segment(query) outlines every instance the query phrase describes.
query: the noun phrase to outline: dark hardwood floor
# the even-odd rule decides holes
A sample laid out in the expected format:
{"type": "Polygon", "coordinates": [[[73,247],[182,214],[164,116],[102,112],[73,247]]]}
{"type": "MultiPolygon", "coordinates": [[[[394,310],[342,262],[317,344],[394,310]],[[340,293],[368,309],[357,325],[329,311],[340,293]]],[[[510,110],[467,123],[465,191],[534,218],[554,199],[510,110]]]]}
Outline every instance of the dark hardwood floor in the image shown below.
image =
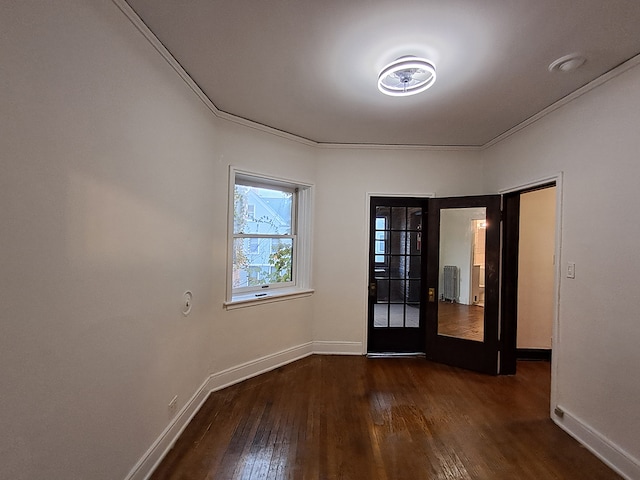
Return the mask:
{"type": "Polygon", "coordinates": [[[473,305],[467,305],[440,301],[438,305],[438,334],[478,341],[483,341],[484,337],[484,307],[473,305]]]}
{"type": "Polygon", "coordinates": [[[312,356],[212,394],[153,475],[152,479],[359,479],[406,480],[424,479],[455,480],[459,479],[520,480],[576,479],[587,480],[621,478],[549,420],[549,396],[550,368],[548,362],[519,362],[517,376],[491,377],[429,362],[423,359],[369,359],[357,356],[312,356]]]}

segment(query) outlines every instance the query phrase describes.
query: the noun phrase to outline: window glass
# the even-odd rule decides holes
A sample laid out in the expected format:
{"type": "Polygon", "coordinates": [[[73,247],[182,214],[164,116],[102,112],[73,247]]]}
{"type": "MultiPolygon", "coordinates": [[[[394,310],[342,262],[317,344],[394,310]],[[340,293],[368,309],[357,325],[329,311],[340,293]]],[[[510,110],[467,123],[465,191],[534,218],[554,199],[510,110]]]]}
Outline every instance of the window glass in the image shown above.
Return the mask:
{"type": "Polygon", "coordinates": [[[293,193],[277,189],[263,188],[236,184],[234,194],[234,234],[269,234],[290,235],[292,230],[293,193]]]}
{"type": "Polygon", "coordinates": [[[271,238],[234,238],[233,279],[233,288],[259,286],[287,282],[291,282],[293,277],[292,265],[293,255],[293,239],[278,239],[276,245],[271,238]],[[255,250],[251,249],[256,245],[255,250]]]}
{"type": "Polygon", "coordinates": [[[228,283],[228,302],[232,303],[237,298],[241,300],[254,293],[261,298],[271,290],[286,287],[301,289],[309,289],[310,241],[310,186],[263,178],[257,175],[240,173],[232,169],[232,181],[233,203],[229,205],[233,219],[233,230],[230,234],[230,255],[231,259],[228,283]],[[298,230],[298,225],[302,226],[302,235],[298,230]]]}

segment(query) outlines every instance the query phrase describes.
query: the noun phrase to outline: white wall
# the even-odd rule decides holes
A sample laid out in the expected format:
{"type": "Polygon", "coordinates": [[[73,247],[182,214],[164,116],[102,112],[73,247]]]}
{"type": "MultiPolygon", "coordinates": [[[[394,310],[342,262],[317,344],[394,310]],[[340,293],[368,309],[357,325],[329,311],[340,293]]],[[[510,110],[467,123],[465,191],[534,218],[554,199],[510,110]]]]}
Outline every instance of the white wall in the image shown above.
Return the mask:
{"type": "Polygon", "coordinates": [[[494,192],[524,184],[560,171],[564,172],[562,187],[562,221],[561,266],[564,274],[567,262],[576,262],[576,278],[571,280],[561,275],[558,328],[553,347],[555,373],[552,399],[567,411],[564,422],[572,421],[591,429],[596,441],[609,441],[628,453],[627,460],[635,465],[632,476],[637,479],[640,475],[640,411],[637,406],[640,395],[640,328],[637,305],[640,263],[637,247],[640,230],[638,183],[640,176],[640,68],[636,66],[484,152],[486,191],[494,192]]]}
{"type": "Polygon", "coordinates": [[[62,2],[4,2],[0,6],[3,81],[0,114],[2,172],[0,176],[1,284],[0,384],[3,393],[0,420],[0,477],[16,479],[54,478],[77,479],[122,479],[170,422],[167,403],[177,393],[180,408],[210,374],[310,342],[344,342],[344,348],[361,352],[366,323],[367,193],[460,195],[483,193],[479,179],[484,169],[485,191],[493,192],[565,170],[562,260],[577,262],[576,280],[562,280],[554,400],[638,459],[640,430],[636,398],[640,397],[638,344],[640,333],[634,304],[639,266],[635,243],[639,235],[636,184],[639,177],[640,69],[636,68],[485,152],[313,148],[217,119],[110,1],[68,1],[62,2]],[[228,164],[316,184],[314,297],[225,312],[227,178],[228,164]],[[194,292],[193,312],[186,318],[180,314],[182,294],[187,288],[194,292]]]}
{"type": "Polygon", "coordinates": [[[177,394],[179,410],[210,374],[311,341],[312,298],[307,298],[226,312],[222,307],[225,291],[228,164],[305,181],[314,181],[314,149],[216,119],[112,2],[83,0],[59,2],[3,2],[0,8],[2,47],[0,218],[0,294],[1,298],[0,373],[2,404],[0,411],[0,479],[123,479],[170,422],[168,403],[177,394]],[[181,296],[186,289],[194,291],[193,311],[188,318],[181,315],[181,296]]]}
{"type": "Polygon", "coordinates": [[[520,221],[518,283],[517,348],[530,349],[550,349],[553,329],[555,268],[554,264],[556,219],[556,188],[553,187],[526,193],[520,196],[520,221]]]}
{"type": "Polygon", "coordinates": [[[447,196],[482,193],[482,186],[478,180],[481,174],[478,152],[466,151],[438,151],[407,149],[338,149],[320,148],[317,167],[316,227],[314,284],[316,288],[314,318],[314,341],[347,341],[352,351],[362,352],[366,326],[368,254],[368,222],[369,208],[367,194],[385,194],[422,195],[433,193],[439,196],[447,196]]]}

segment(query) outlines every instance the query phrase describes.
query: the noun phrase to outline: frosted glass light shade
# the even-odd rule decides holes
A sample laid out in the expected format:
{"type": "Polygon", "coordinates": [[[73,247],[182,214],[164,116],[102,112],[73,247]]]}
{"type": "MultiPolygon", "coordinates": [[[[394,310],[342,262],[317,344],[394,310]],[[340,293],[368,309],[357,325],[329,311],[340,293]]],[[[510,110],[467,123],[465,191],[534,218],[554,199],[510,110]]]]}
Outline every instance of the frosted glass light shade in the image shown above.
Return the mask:
{"type": "Polygon", "coordinates": [[[427,59],[411,56],[406,56],[398,59],[383,68],[378,77],[378,88],[382,93],[392,96],[407,96],[416,94],[424,91],[433,85],[436,79],[436,72],[435,65],[427,59]]]}

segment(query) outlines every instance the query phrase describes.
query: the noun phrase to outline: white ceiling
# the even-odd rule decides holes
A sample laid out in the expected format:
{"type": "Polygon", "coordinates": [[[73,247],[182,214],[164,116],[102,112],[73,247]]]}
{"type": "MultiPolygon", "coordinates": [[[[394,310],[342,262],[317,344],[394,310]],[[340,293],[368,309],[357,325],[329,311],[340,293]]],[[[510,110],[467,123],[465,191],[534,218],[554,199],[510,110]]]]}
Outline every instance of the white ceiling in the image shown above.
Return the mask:
{"type": "Polygon", "coordinates": [[[126,0],[219,110],[320,143],[459,146],[481,146],[620,64],[640,53],[640,0],[218,0],[126,0]],[[437,83],[426,92],[410,97],[387,97],[377,90],[377,73],[390,61],[407,54],[427,57],[437,65],[437,83]],[[572,73],[550,72],[547,66],[557,58],[576,51],[588,57],[586,65],[572,73]]]}

